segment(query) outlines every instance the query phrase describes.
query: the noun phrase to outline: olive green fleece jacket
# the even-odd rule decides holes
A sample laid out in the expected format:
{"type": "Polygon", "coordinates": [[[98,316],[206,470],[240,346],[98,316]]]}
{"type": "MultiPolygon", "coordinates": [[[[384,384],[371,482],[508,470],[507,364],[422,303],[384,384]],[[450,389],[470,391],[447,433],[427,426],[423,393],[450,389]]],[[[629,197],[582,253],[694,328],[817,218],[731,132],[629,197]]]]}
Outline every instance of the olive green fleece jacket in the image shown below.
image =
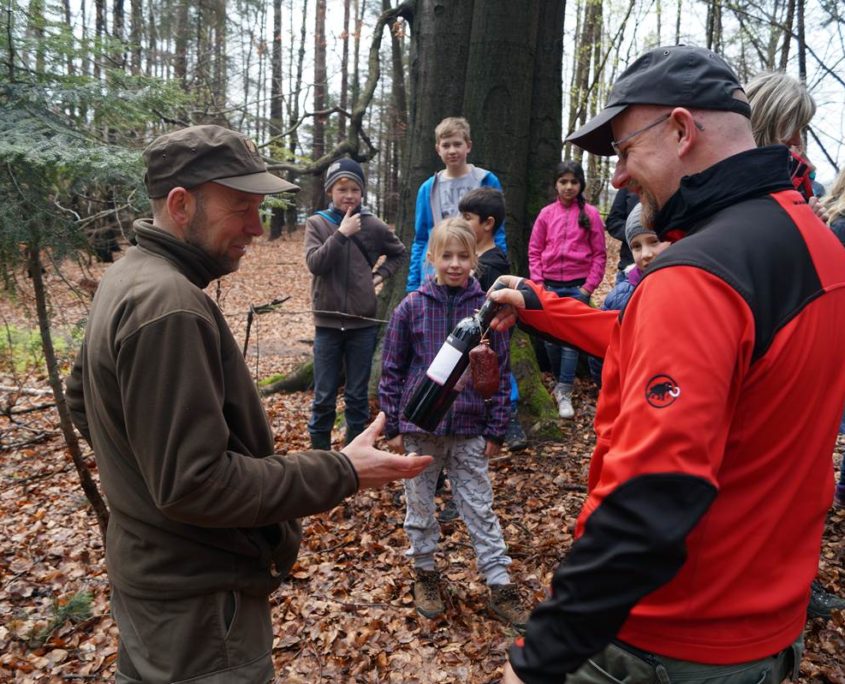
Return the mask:
{"type": "Polygon", "coordinates": [[[273,434],[243,356],[221,312],[203,289],[224,270],[201,250],[180,241],[146,221],[135,222],[138,244],[105,273],[93,302],[82,347],[67,385],[67,399],[75,424],[93,447],[102,485],[111,508],[106,555],[109,578],[122,592],[141,598],[175,598],[231,589],[264,596],[274,591],[295,560],[302,534],[297,518],[327,510],[358,489],[357,476],[349,460],[339,452],[310,451],[283,456],[275,454],[273,434]]]}

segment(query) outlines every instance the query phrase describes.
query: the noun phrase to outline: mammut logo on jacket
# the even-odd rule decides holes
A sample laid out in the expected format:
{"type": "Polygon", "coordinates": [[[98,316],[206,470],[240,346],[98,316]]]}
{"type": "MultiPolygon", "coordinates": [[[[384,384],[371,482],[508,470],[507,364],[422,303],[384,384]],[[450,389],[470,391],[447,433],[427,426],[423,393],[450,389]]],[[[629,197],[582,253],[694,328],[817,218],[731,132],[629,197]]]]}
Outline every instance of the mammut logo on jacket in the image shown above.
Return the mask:
{"type": "Polygon", "coordinates": [[[680,396],[681,390],[673,378],[665,374],[661,374],[652,377],[646,384],[646,389],[645,393],[647,402],[656,408],[664,408],[672,404],[680,396]]]}

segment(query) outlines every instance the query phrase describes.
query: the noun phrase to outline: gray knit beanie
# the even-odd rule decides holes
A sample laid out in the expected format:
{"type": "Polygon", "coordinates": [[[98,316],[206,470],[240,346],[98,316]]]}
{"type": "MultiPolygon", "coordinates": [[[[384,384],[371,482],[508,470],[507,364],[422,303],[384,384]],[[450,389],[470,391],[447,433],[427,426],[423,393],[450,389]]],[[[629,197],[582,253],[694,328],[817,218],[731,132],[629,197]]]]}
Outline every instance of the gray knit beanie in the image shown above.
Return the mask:
{"type": "Polygon", "coordinates": [[[324,187],[326,191],[330,190],[333,184],[343,178],[347,178],[352,180],[360,186],[362,193],[366,191],[366,181],[363,169],[356,161],[348,158],[341,158],[330,165],[326,172],[324,187]]]}
{"type": "Polygon", "coordinates": [[[631,211],[626,220],[625,231],[625,239],[630,248],[633,238],[639,235],[647,233],[656,234],[654,230],[644,227],[641,223],[641,218],[642,206],[639,202],[631,211]]]}

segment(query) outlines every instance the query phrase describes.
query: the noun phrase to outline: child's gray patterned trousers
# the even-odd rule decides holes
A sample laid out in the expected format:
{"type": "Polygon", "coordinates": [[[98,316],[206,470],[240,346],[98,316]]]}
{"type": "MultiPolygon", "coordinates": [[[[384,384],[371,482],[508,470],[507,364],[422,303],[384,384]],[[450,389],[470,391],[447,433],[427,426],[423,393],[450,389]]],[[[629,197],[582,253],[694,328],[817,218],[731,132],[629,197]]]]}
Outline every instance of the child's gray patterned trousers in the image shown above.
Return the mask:
{"type": "Polygon", "coordinates": [[[510,579],[506,568],[510,563],[498,518],[493,509],[493,494],[488,472],[488,461],[484,454],[486,442],[483,437],[471,437],[423,435],[414,433],[403,435],[405,451],[434,456],[434,461],[427,469],[415,478],[405,481],[406,513],[404,527],[412,545],[407,555],[413,557],[415,569],[435,570],[434,553],[440,537],[440,526],[435,517],[435,487],[440,469],[445,465],[452,487],[452,492],[458,512],[466,526],[476,553],[478,570],[485,578],[488,585],[509,583],[510,579]]]}

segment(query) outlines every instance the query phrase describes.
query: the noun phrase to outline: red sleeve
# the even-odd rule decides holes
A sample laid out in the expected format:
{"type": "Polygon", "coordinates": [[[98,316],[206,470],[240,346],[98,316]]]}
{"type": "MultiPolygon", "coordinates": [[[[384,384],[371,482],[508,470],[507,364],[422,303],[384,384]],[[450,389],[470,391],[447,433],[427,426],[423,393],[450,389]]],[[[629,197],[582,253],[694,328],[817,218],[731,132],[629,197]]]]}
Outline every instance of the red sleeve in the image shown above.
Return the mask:
{"type": "Polygon", "coordinates": [[[618,317],[618,312],[597,310],[570,297],[562,298],[529,280],[523,279],[518,288],[525,298],[527,308],[519,310],[519,320],[521,327],[547,338],[567,343],[597,357],[604,357],[609,343],[611,334],[618,317]]]}
{"type": "Polygon", "coordinates": [[[697,267],[681,266],[663,269],[649,275],[636,290],[625,311],[618,348],[619,414],[614,418],[610,446],[599,463],[600,471],[579,519],[579,526],[613,489],[632,478],[653,473],[680,473],[700,478],[718,487],[717,476],[742,382],[750,364],[754,342],[754,322],[750,308],[742,297],[722,280],[697,267]]]}

